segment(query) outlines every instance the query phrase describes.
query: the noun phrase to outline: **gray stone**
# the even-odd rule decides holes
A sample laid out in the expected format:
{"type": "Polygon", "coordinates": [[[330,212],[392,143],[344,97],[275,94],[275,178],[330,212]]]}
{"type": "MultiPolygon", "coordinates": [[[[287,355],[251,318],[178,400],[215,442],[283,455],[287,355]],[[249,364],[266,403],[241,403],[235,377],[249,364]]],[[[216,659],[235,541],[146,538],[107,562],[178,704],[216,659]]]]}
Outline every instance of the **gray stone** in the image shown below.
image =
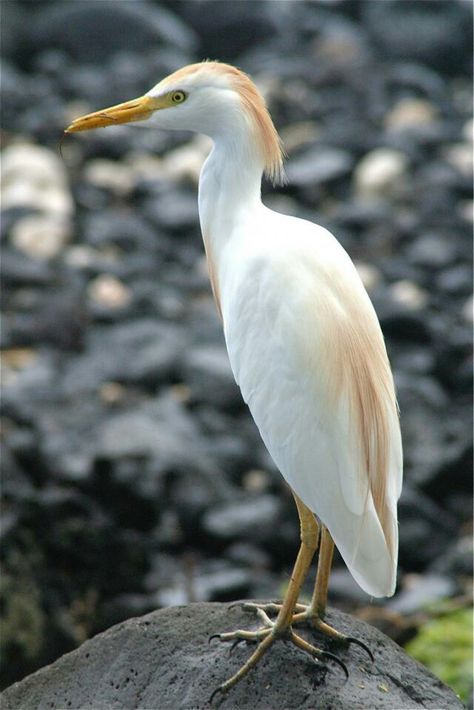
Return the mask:
{"type": "Polygon", "coordinates": [[[367,605],[367,595],[355,581],[348,569],[344,566],[334,567],[331,573],[330,590],[331,598],[337,605],[340,599],[345,605],[349,602],[360,606],[361,607],[367,605]]]}
{"type": "MultiPolygon", "coordinates": [[[[123,622],[85,643],[79,648],[6,690],[3,694],[2,710],[41,710],[64,708],[99,710],[143,708],[150,710],[189,708],[209,708],[210,694],[243,664],[252,650],[240,644],[232,654],[216,640],[208,644],[208,637],[212,634],[239,628],[258,628],[256,618],[235,605],[199,603],[183,607],[169,608],[123,622]]],[[[463,708],[462,704],[451,690],[379,631],[365,623],[339,611],[329,610],[328,621],[343,632],[358,638],[370,647],[375,657],[374,664],[359,648],[337,649],[324,638],[311,638],[323,648],[336,652],[348,667],[350,677],[346,681],[342,672],[335,664],[316,664],[291,645],[277,642],[254,670],[225,696],[217,696],[213,706],[223,708],[299,708],[351,710],[367,708],[382,710],[426,708],[463,708]]],[[[311,639],[310,631],[302,630],[301,634],[311,639]]]]}
{"type": "Polygon", "coordinates": [[[441,556],[437,558],[431,566],[430,571],[436,574],[449,575],[456,577],[463,577],[467,579],[473,577],[473,552],[474,542],[472,536],[469,534],[455,541],[451,546],[449,546],[441,556]]]}
{"type": "Polygon", "coordinates": [[[143,213],[155,226],[177,233],[186,233],[196,225],[198,221],[198,208],[195,194],[176,189],[168,191],[164,194],[155,195],[151,198],[145,201],[143,205],[143,213]]]}
{"type": "MultiPolygon", "coordinates": [[[[204,563],[201,570],[193,579],[193,594],[195,599],[201,601],[211,601],[224,595],[230,598],[246,593],[251,583],[251,575],[249,570],[245,568],[237,568],[222,560],[211,560],[204,563]]],[[[163,588],[155,595],[160,606],[173,606],[184,605],[189,598],[189,581],[183,576],[182,569],[181,574],[174,580],[174,584],[163,588]]]]}
{"type": "MultiPolygon", "coordinates": [[[[471,267],[467,264],[459,264],[446,269],[445,269],[435,277],[437,285],[441,291],[449,295],[454,294],[469,295],[472,285],[471,267]]],[[[472,303],[471,305],[471,313],[472,311],[472,303]]]]}
{"type": "Polygon", "coordinates": [[[222,504],[208,511],[204,519],[204,529],[210,534],[222,539],[229,539],[241,537],[246,533],[253,539],[261,536],[265,530],[273,532],[274,526],[277,522],[280,507],[279,498],[271,494],[266,494],[253,499],[249,498],[222,504]]]}
{"type": "Polygon", "coordinates": [[[0,268],[1,277],[4,284],[9,285],[43,285],[52,281],[52,272],[48,264],[43,261],[39,261],[3,246],[0,268]]]}
{"type": "Polygon", "coordinates": [[[100,249],[111,247],[117,247],[123,252],[129,255],[138,250],[153,252],[159,245],[159,239],[155,228],[150,227],[139,213],[123,210],[103,209],[87,215],[84,225],[84,240],[93,247],[100,249]]]}
{"type": "Polygon", "coordinates": [[[139,384],[145,383],[154,386],[163,379],[173,375],[185,343],[184,336],[178,328],[173,325],[148,318],[143,318],[138,320],[125,322],[105,328],[89,328],[85,352],[68,364],[63,380],[64,391],[69,394],[81,391],[92,391],[105,382],[116,381],[139,384]]]}
{"type": "Polygon", "coordinates": [[[299,156],[289,160],[286,171],[290,183],[302,187],[325,183],[345,176],[350,172],[352,165],[352,159],[349,153],[341,149],[328,147],[319,147],[319,146],[299,156]]]}
{"type": "Polygon", "coordinates": [[[411,60],[417,61],[430,67],[443,68],[451,66],[458,61],[468,43],[469,29],[471,25],[471,19],[468,15],[469,7],[466,3],[440,2],[417,2],[409,5],[401,0],[391,0],[383,2],[364,2],[362,10],[364,25],[372,36],[376,45],[383,49],[385,55],[394,59],[401,57],[404,61],[411,60]]]}
{"type": "Polygon", "coordinates": [[[425,574],[424,576],[418,575],[410,575],[404,589],[392,600],[388,601],[387,608],[402,615],[408,615],[425,610],[440,600],[452,597],[456,591],[456,585],[449,577],[437,574],[425,574]]]}
{"type": "Polygon", "coordinates": [[[36,48],[53,47],[62,49],[69,55],[90,64],[99,64],[110,57],[113,52],[139,50],[143,52],[148,48],[170,44],[184,51],[192,51],[196,44],[196,38],[192,30],[170,11],[162,7],[154,7],[148,3],[116,3],[106,0],[99,3],[56,3],[45,8],[35,17],[35,21],[29,29],[26,42],[36,48]],[[115,32],[107,32],[113,24],[115,32]]]}
{"type": "Polygon", "coordinates": [[[166,461],[169,465],[187,462],[195,456],[198,443],[198,434],[193,421],[179,402],[173,401],[171,397],[162,396],[153,402],[119,413],[107,419],[100,428],[98,439],[98,451],[100,456],[114,460],[124,457],[143,456],[157,456],[162,461],[166,461]]]}
{"type": "Polygon", "coordinates": [[[448,234],[434,230],[422,234],[407,248],[407,256],[410,263],[423,268],[427,268],[435,270],[453,264],[459,256],[460,249],[458,244],[448,234]]]}
{"type": "Polygon", "coordinates": [[[399,502],[399,512],[400,518],[403,522],[400,526],[400,556],[404,559],[404,569],[417,570],[423,569],[439,555],[439,551],[447,548],[451,540],[455,538],[456,519],[428,496],[406,481],[403,488],[402,495],[399,502]]]}

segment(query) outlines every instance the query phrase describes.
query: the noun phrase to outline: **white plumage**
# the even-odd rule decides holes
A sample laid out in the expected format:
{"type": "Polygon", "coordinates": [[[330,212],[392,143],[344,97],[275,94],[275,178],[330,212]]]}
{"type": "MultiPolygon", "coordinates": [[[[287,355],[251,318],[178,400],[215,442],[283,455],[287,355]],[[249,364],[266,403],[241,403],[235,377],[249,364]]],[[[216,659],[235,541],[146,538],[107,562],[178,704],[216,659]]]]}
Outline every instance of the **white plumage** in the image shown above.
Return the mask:
{"type": "MultiPolygon", "coordinates": [[[[226,284],[220,289],[225,336],[233,373],[268,449],[279,469],[291,487],[308,507],[325,523],[353,576],[364,590],[376,597],[393,594],[396,578],[396,549],[390,550],[375,510],[367,474],[358,464],[360,445],[350,421],[347,389],[343,387],[337,402],[332,401],[330,371],[334,364],[327,357],[325,339],[330,338],[336,320],[346,318],[345,305],[332,288],[332,280],[342,280],[346,297],[371,319],[374,338],[382,338],[376,317],[357,273],[346,253],[330,233],[312,224],[263,210],[261,221],[254,215],[261,231],[255,240],[249,230],[238,231],[234,244],[228,246],[218,270],[220,283],[226,284]]],[[[401,448],[396,410],[389,401],[386,412],[392,434],[387,473],[392,533],[396,541],[396,503],[401,489],[401,448]]]]}

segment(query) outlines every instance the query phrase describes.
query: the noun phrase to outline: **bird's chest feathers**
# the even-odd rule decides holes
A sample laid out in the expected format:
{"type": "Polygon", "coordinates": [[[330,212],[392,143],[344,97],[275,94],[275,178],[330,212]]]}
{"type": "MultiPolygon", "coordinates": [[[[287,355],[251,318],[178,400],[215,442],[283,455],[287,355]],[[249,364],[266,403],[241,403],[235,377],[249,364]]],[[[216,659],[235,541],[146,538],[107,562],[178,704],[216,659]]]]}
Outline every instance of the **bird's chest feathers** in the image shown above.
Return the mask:
{"type": "Polygon", "coordinates": [[[207,263],[210,282],[213,295],[219,315],[222,321],[222,315],[221,300],[219,282],[218,269],[216,257],[212,245],[212,241],[203,230],[203,239],[207,263]]]}
{"type": "Polygon", "coordinates": [[[255,228],[261,208],[260,191],[261,171],[245,169],[239,163],[231,165],[224,152],[214,149],[205,164],[201,173],[199,188],[199,214],[202,233],[206,254],[211,285],[218,310],[222,318],[222,303],[221,299],[223,284],[229,277],[229,263],[232,268],[232,254],[240,254],[251,234],[255,234],[255,228]]]}
{"type": "Polygon", "coordinates": [[[239,237],[239,220],[232,210],[222,207],[222,202],[217,196],[214,202],[206,198],[200,200],[200,222],[212,290],[219,314],[222,320],[221,285],[222,276],[232,248],[239,237]]]}
{"type": "Polygon", "coordinates": [[[208,268],[209,276],[214,297],[221,319],[223,318],[224,302],[230,293],[234,293],[238,286],[242,272],[252,259],[252,255],[258,240],[253,238],[254,230],[246,221],[238,218],[231,220],[227,216],[222,219],[218,217],[208,222],[202,220],[201,227],[208,268]]]}
{"type": "Polygon", "coordinates": [[[201,227],[211,287],[218,312],[222,320],[222,314],[220,280],[220,275],[224,249],[232,229],[232,222],[227,214],[220,209],[218,196],[214,201],[209,197],[209,193],[204,194],[200,193],[199,210],[201,227]]]}

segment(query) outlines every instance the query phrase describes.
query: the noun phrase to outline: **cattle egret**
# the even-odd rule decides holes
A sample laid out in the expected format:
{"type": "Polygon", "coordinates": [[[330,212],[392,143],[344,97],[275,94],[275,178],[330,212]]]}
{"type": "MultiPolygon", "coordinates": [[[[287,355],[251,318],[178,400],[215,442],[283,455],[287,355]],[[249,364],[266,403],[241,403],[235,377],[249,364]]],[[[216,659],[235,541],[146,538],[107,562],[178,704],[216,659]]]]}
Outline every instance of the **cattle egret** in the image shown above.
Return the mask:
{"type": "Polygon", "coordinates": [[[339,659],[307,642],[292,629],[299,622],[304,622],[342,644],[362,643],[335,630],[324,621],[334,543],[359,586],[373,597],[391,596],[395,589],[398,550],[397,505],[402,483],[402,450],[397,406],[390,366],[377,316],[350,257],[330,232],[314,223],[270,210],[261,202],[261,179],[264,174],[276,184],[284,178],[281,143],[264,101],[251,79],[233,66],[209,61],[184,67],[161,81],[142,97],[78,118],[67,129],[67,133],[138,121],[151,128],[189,130],[210,136],[214,145],[201,171],[199,186],[199,215],[212,289],[223,326],[232,371],[268,450],[293,492],[300,520],[301,545],[283,603],[248,604],[263,624],[258,630],[216,634],[220,640],[256,642],[256,649],[240,670],[216,690],[225,693],[246,674],[278,638],[285,638],[317,660],[339,659]],[[298,594],[319,544],[319,562],[311,604],[298,604],[298,594]]]}

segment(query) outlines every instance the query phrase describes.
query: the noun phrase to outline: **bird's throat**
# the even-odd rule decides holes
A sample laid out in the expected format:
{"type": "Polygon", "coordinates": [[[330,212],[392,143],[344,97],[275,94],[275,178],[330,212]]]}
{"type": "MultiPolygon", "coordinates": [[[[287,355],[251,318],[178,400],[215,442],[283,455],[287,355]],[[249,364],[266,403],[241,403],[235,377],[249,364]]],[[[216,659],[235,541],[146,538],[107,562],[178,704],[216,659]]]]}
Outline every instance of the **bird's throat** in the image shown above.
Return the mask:
{"type": "Polygon", "coordinates": [[[217,302],[219,291],[219,276],[222,266],[224,252],[232,241],[238,240],[243,231],[243,226],[252,221],[252,217],[262,207],[261,198],[261,185],[263,166],[256,150],[253,154],[247,148],[239,150],[238,146],[221,144],[217,140],[202,169],[199,184],[199,216],[213,290],[217,302]]]}

